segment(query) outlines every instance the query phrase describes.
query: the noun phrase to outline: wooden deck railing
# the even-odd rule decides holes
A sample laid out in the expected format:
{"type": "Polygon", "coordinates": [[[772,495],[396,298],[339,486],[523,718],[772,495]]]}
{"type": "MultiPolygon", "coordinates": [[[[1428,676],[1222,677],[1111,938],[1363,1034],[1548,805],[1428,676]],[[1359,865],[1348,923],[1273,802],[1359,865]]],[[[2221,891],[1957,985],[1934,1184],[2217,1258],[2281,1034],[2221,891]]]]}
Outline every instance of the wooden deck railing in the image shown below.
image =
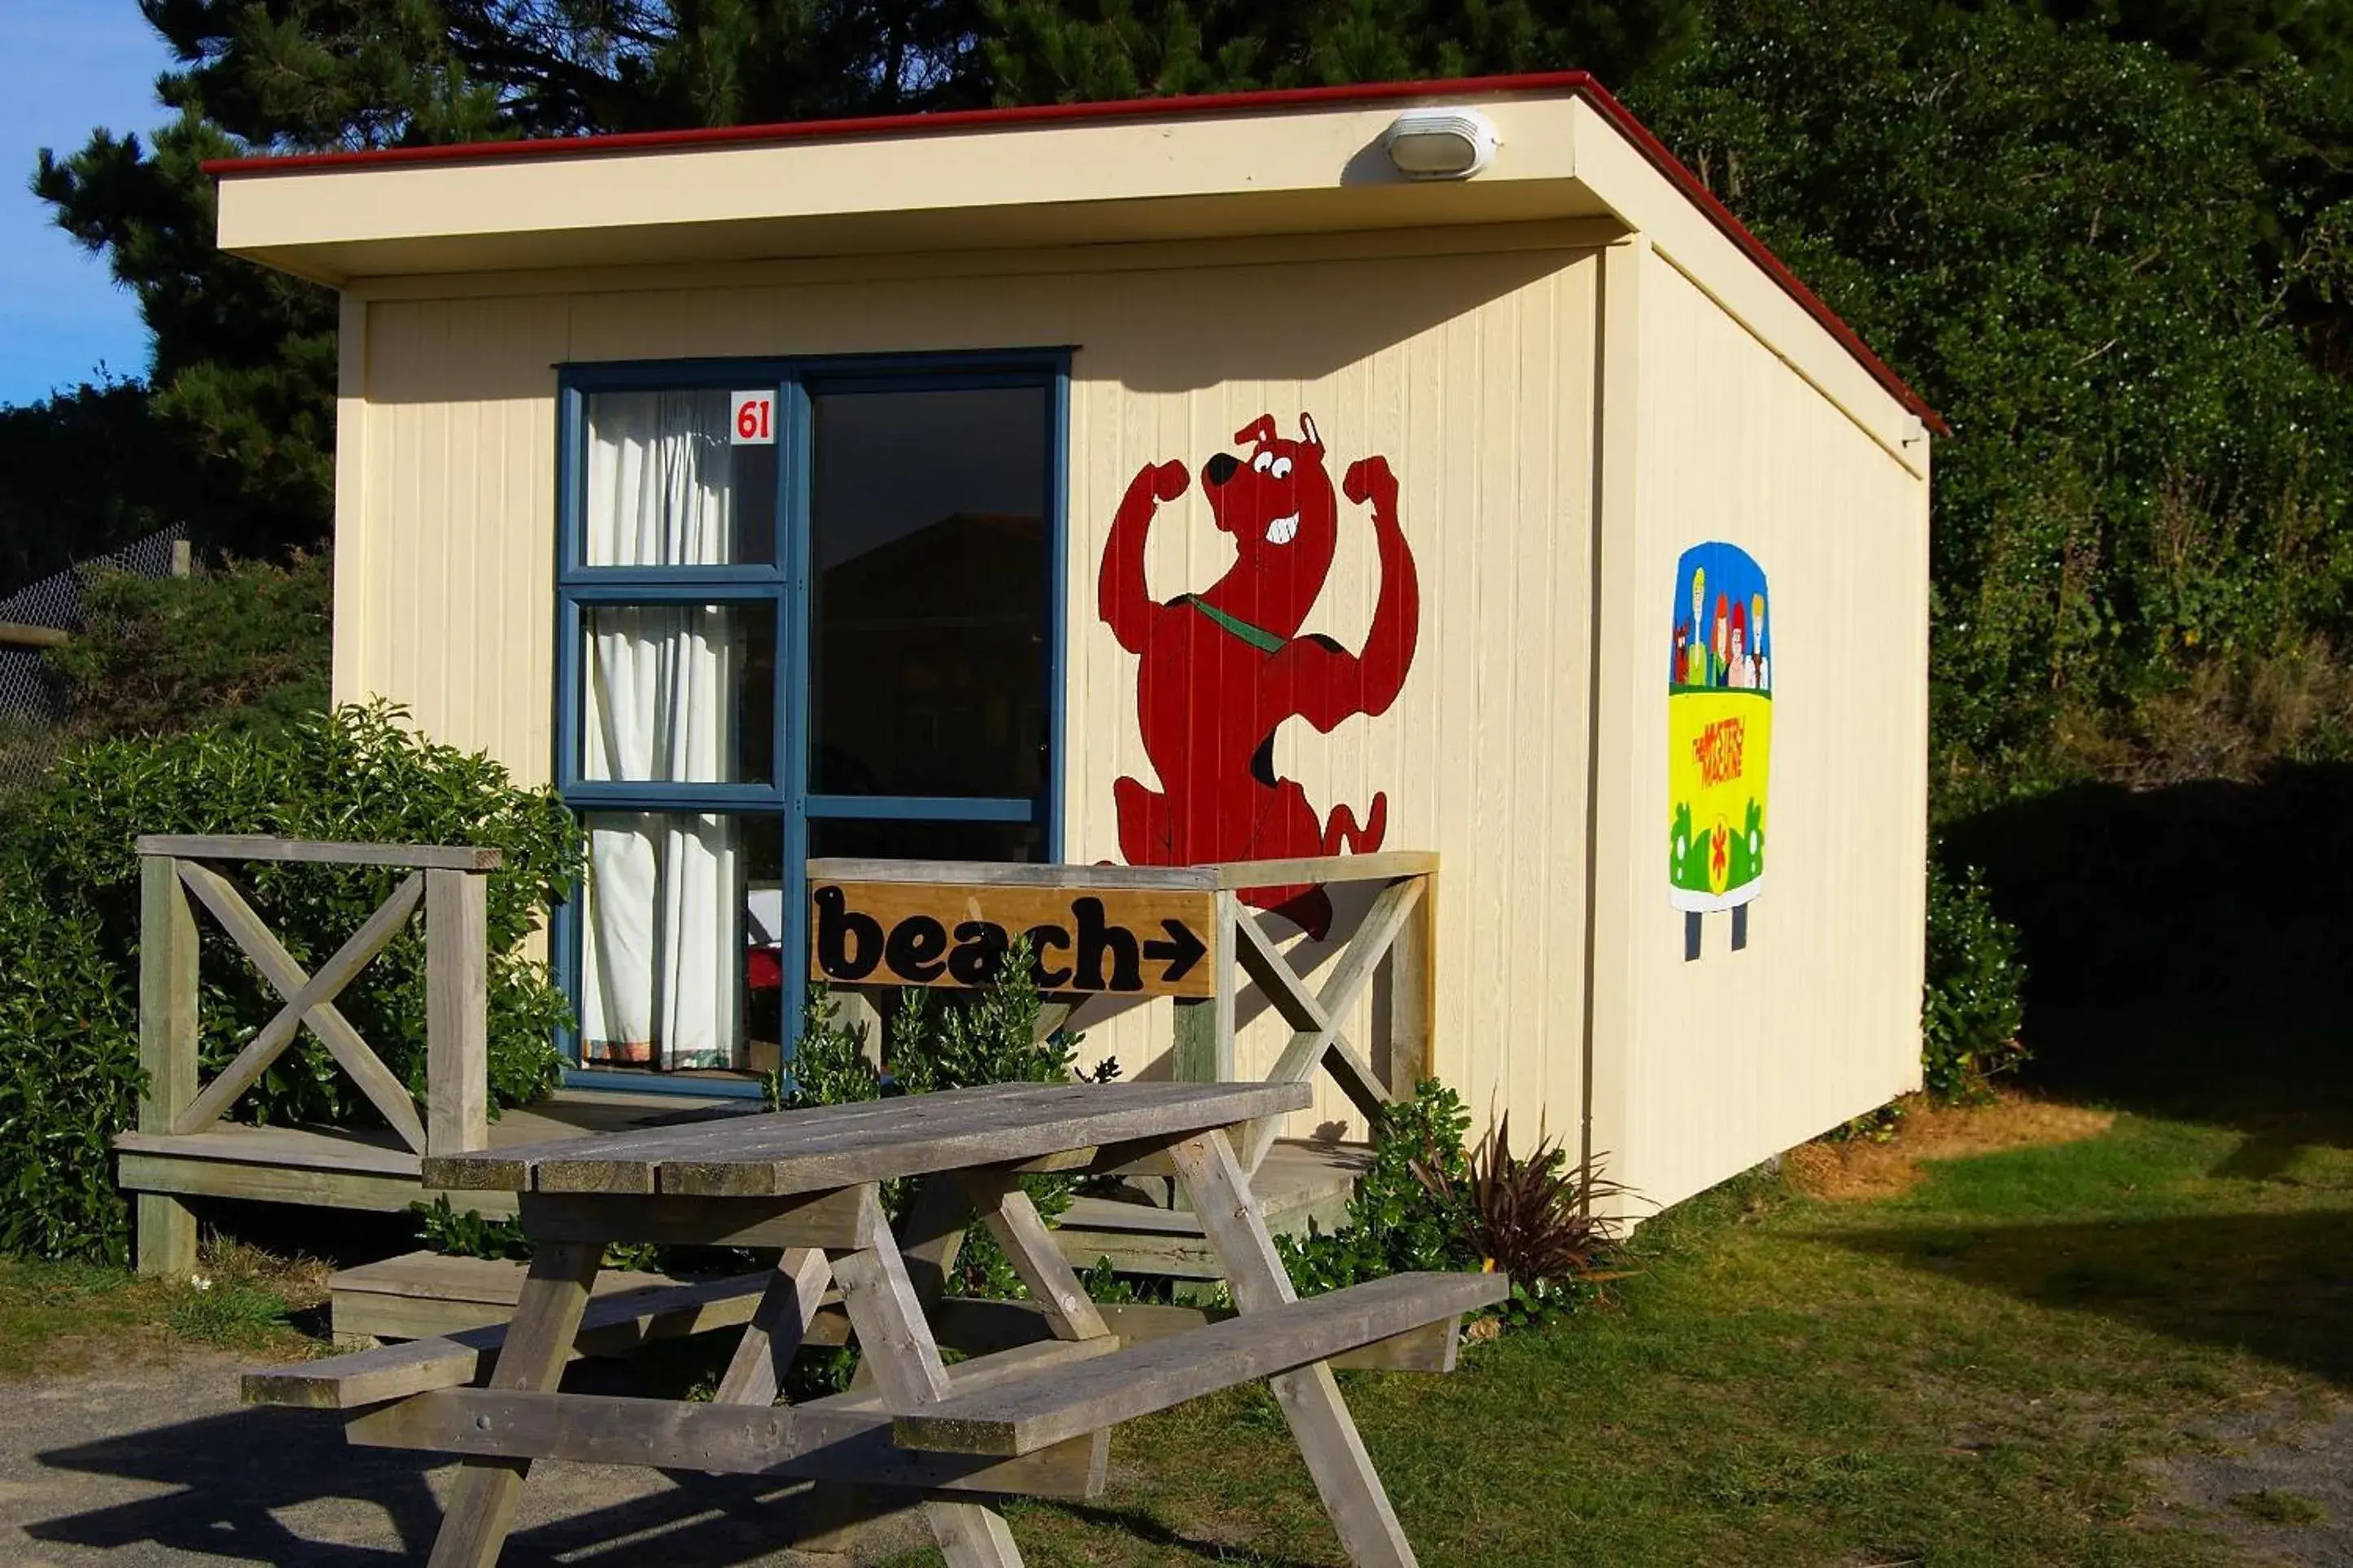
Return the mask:
{"type": "MultiPolygon", "coordinates": [[[[1396,851],[1280,860],[1239,861],[1176,868],[843,859],[811,861],[812,881],[989,888],[1053,889],[1075,892],[1179,892],[1210,900],[1211,915],[1205,942],[1217,973],[1211,995],[1176,997],[1173,1074],[1183,1081],[1229,1082],[1240,1077],[1235,1047],[1237,1010],[1245,977],[1294,1031],[1267,1076],[1269,1082],[1305,1081],[1325,1069],[1369,1121],[1380,1107],[1410,1094],[1414,1081],[1428,1074],[1434,989],[1432,923],[1438,857],[1434,852],[1396,851]],[[1369,906],[1355,928],[1314,946],[1319,963],[1340,943],[1321,987],[1312,991],[1259,912],[1240,901],[1244,889],[1305,885],[1374,886],[1369,906]],[[1376,1037],[1368,1053],[1350,1038],[1343,1021],[1372,986],[1376,1037]]],[[[1254,1172],[1277,1137],[1278,1125],[1271,1121],[1254,1125],[1240,1156],[1254,1172]]],[[[832,988],[871,1019],[872,986],[836,984],[832,988]]],[[[1071,1011],[1071,996],[1050,1001],[1040,1027],[1057,1026],[1071,1011]]]]}
{"type": "MultiPolygon", "coordinates": [[[[1432,923],[1438,856],[1433,852],[1397,851],[1289,860],[1227,862],[1208,868],[1219,889],[1217,952],[1223,959],[1215,997],[1176,1002],[1175,1075],[1189,1081],[1229,1081],[1239,1075],[1234,1046],[1238,966],[1294,1032],[1268,1074],[1266,1082],[1305,1081],[1324,1068],[1370,1122],[1381,1107],[1411,1094],[1413,1082],[1427,1073],[1434,989],[1432,923]],[[1303,884],[1377,884],[1368,909],[1342,948],[1320,990],[1311,992],[1260,916],[1239,900],[1240,889],[1303,884]],[[1375,985],[1376,1057],[1357,1049],[1341,1023],[1369,985],[1375,985]]],[[[1254,1123],[1247,1147],[1238,1150],[1245,1168],[1255,1172],[1277,1136],[1278,1122],[1254,1123]]]]}
{"type": "MultiPolygon", "coordinates": [[[[148,1083],[138,1113],[141,1132],[189,1136],[211,1128],[308,1026],[409,1148],[420,1155],[462,1152],[488,1147],[486,1005],[486,875],[501,863],[498,849],[311,841],[254,837],[142,837],[141,1055],[148,1083]],[[216,864],[238,860],[401,868],[411,873],[316,973],[306,973],[216,864]],[[427,1102],[422,1119],[410,1093],[333,1003],[398,933],[422,904],[426,921],[427,1016],[427,1102]],[[192,894],[285,1001],[280,1011],[209,1083],[198,1084],[198,940],[192,894]]],[[[141,1271],[185,1274],[196,1261],[194,1220],[186,1206],[169,1194],[142,1193],[138,1200],[141,1271]]]]}

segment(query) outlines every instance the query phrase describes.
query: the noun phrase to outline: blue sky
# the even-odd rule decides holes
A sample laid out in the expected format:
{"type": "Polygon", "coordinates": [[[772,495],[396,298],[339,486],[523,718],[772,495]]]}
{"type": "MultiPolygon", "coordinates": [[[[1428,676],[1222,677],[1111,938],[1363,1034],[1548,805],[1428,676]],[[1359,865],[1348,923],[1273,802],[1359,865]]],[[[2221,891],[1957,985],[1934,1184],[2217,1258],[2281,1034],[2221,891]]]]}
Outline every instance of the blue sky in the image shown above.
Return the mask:
{"type": "Polygon", "coordinates": [[[0,405],[27,403],[95,375],[100,363],[118,376],[142,376],[148,365],[149,340],[132,295],[115,285],[104,264],[51,225],[48,209],[27,188],[38,147],[50,146],[62,155],[80,148],[94,126],[142,133],[164,117],[153,96],[153,79],[172,64],[169,51],[129,0],[0,0],[0,405]]]}

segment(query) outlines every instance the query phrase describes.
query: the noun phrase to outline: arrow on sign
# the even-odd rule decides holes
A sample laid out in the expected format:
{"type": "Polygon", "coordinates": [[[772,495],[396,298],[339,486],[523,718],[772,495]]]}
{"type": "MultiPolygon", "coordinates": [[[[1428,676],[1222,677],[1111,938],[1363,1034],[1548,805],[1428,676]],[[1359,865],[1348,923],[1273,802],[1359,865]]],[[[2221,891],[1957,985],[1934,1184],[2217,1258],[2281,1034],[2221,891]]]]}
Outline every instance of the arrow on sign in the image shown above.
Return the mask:
{"type": "Polygon", "coordinates": [[[1162,977],[1162,984],[1175,984],[1183,978],[1207,952],[1206,944],[1185,924],[1177,920],[1163,918],[1161,923],[1171,941],[1145,941],[1140,951],[1146,959],[1166,959],[1169,964],[1162,977]]]}

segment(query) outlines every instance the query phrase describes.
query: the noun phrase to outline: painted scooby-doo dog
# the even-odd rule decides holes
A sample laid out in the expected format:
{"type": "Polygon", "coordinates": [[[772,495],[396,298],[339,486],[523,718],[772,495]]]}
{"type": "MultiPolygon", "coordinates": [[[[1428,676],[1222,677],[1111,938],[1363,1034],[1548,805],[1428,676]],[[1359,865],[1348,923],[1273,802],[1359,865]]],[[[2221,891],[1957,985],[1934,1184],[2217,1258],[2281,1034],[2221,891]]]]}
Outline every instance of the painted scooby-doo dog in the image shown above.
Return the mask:
{"type": "MultiPolygon", "coordinates": [[[[1298,782],[1276,776],[1271,757],[1278,726],[1296,716],[1325,733],[1353,714],[1380,715],[1397,698],[1414,658],[1419,609],[1415,562],[1396,520],[1398,481],[1382,456],[1351,464],[1340,487],[1352,504],[1369,505],[1383,578],[1363,654],[1352,655],[1329,637],[1297,635],[1326,583],[1338,537],[1338,505],[1316,425],[1303,413],[1300,440],[1281,438],[1271,415],[1236,434],[1249,458],[1217,453],[1202,466],[1203,489],[1218,528],[1233,536],[1239,559],[1210,588],[1155,604],[1145,576],[1145,539],[1157,505],[1183,495],[1189,478],[1181,461],[1145,466],[1130,484],[1113,521],[1099,576],[1099,613],[1124,647],[1139,656],[1138,710],[1145,748],[1164,786],[1161,794],[1127,776],[1114,784],[1121,850],[1130,865],[1167,865],[1375,851],[1386,837],[1386,795],[1376,794],[1361,826],[1348,805],[1336,805],[1322,824],[1298,782]]],[[[1320,885],[1250,889],[1240,896],[1252,906],[1277,910],[1318,938],[1328,932],[1333,908],[1320,885]]]]}

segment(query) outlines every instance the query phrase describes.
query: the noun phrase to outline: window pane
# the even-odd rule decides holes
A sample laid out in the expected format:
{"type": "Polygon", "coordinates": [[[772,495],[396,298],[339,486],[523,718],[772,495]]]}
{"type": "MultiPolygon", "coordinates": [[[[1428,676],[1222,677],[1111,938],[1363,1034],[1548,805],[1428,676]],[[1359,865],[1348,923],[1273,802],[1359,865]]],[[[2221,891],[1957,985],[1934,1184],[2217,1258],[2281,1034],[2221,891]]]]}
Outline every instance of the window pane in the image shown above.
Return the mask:
{"type": "Polygon", "coordinates": [[[808,826],[810,858],[901,858],[981,861],[1036,861],[1043,858],[1043,837],[1037,826],[1020,823],[837,819],[810,821],[808,826]]]}
{"type": "Polygon", "coordinates": [[[771,783],[774,776],[776,609],[772,603],[700,603],[583,605],[580,774],[584,779],[709,783],[771,783]]]}
{"type": "Polygon", "coordinates": [[[674,1069],[744,1068],[748,1060],[747,1043],[765,1024],[772,1042],[781,1023],[777,997],[783,974],[771,922],[782,908],[781,837],[776,818],[678,813],[594,813],[587,815],[588,871],[583,910],[580,1005],[582,1058],[587,1063],[674,1069]]]}
{"type": "Polygon", "coordinates": [[[724,390],[596,393],[587,396],[583,560],[589,566],[663,566],[768,563],[776,559],[778,445],[737,441],[731,416],[735,398],[724,390]]]}
{"type": "Polygon", "coordinates": [[[810,786],[820,793],[1014,797],[1040,790],[1047,764],[1045,553],[1050,401],[1043,388],[821,394],[812,399],[813,707],[810,786]]]}

